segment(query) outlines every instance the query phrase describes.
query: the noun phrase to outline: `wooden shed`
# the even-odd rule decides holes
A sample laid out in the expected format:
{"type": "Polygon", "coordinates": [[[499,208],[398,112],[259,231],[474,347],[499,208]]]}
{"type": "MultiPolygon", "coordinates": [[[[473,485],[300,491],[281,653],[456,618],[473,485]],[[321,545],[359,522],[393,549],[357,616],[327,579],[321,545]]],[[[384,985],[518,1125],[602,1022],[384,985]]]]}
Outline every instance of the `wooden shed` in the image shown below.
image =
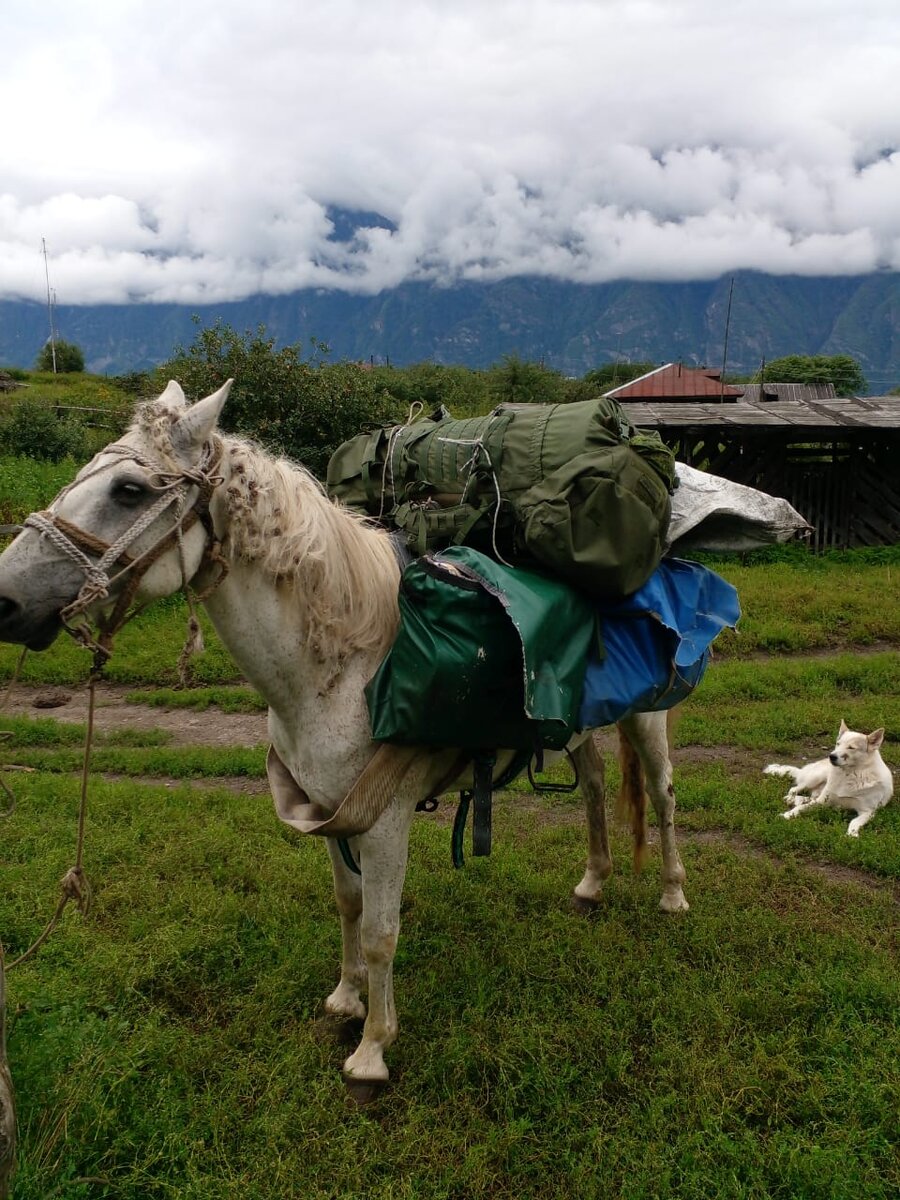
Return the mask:
{"type": "Polygon", "coordinates": [[[760,398],[759,387],[735,401],[723,403],[664,401],[621,404],[634,426],[656,429],[680,461],[785,498],[815,527],[810,544],[816,549],[892,544],[900,542],[900,396],[857,398],[760,398]]]}

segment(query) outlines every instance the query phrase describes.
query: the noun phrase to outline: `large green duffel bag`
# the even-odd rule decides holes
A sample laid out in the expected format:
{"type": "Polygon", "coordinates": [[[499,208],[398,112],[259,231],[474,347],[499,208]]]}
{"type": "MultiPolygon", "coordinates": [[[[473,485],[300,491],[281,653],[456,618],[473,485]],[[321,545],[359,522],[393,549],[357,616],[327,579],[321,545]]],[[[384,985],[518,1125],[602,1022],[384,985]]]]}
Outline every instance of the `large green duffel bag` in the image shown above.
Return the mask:
{"type": "Polygon", "coordinates": [[[485,417],[454,421],[444,408],[409,425],[382,428],[347,441],[331,456],[326,483],[331,496],[404,532],[414,554],[463,543],[513,565],[540,567],[599,599],[628,596],[647,580],[662,557],[670,513],[669,495],[674,485],[674,457],[656,434],[635,431],[613,399],[601,398],[589,401],[554,405],[501,405],[485,417]]]}
{"type": "Polygon", "coordinates": [[[596,648],[597,625],[594,607],[584,595],[560,582],[526,569],[511,569],[464,545],[418,558],[403,573],[399,596],[401,622],[393,645],[366,689],[373,739],[413,745],[463,747],[473,751],[563,749],[575,731],[589,653],[596,648]]]}

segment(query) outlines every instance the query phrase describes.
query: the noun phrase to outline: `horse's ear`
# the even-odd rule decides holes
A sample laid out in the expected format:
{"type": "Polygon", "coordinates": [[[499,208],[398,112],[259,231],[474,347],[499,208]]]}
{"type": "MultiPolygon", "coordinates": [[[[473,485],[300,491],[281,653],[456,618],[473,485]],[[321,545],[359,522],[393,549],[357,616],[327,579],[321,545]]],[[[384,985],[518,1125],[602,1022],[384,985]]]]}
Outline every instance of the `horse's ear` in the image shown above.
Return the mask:
{"type": "Polygon", "coordinates": [[[214,429],[234,381],[230,378],[220,389],[186,409],[172,428],[172,441],[176,449],[186,451],[198,448],[208,440],[214,429]]]}
{"type": "Polygon", "coordinates": [[[170,380],[159,399],[168,406],[177,407],[187,407],[187,400],[184,392],[180,385],[174,380],[170,380]]]}

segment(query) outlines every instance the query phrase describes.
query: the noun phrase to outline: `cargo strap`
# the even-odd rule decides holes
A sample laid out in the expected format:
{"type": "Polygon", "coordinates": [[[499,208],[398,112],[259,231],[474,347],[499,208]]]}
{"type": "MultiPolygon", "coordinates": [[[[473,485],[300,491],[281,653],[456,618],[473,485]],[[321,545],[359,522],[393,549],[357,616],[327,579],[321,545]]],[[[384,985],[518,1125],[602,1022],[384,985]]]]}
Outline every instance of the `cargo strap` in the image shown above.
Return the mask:
{"type": "Polygon", "coordinates": [[[474,803],[472,841],[472,856],[488,856],[491,850],[493,770],[496,760],[494,756],[481,754],[473,759],[473,788],[461,790],[452,835],[452,859],[454,867],[458,869],[464,866],[463,838],[470,808],[474,803]]]}

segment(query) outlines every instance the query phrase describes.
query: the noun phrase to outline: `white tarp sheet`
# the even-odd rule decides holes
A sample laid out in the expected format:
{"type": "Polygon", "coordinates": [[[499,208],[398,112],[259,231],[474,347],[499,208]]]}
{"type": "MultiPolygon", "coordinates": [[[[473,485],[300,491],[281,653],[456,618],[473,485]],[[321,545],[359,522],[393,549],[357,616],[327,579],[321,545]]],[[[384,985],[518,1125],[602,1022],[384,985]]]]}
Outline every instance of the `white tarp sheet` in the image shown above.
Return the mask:
{"type": "Polygon", "coordinates": [[[677,554],[689,551],[744,551],[808,536],[813,528],[788,501],[677,462],[676,469],[678,484],[672,498],[672,515],[668,535],[667,552],[677,554]]]}

